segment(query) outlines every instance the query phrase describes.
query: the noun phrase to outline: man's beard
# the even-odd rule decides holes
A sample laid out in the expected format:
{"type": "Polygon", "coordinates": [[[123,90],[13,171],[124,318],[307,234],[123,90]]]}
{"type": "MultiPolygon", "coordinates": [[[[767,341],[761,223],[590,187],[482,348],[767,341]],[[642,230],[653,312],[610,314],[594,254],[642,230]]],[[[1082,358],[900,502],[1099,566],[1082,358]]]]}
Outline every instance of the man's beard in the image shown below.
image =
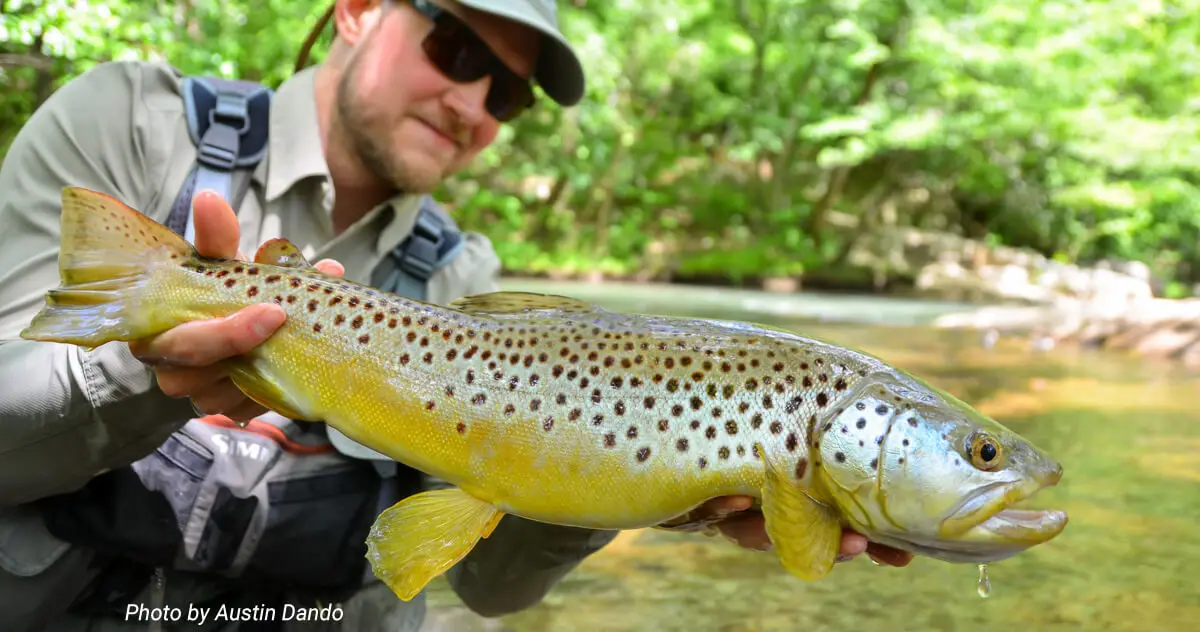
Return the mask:
{"type": "Polygon", "coordinates": [[[427,177],[406,168],[392,150],[390,143],[392,138],[390,126],[365,111],[353,86],[357,81],[358,59],[356,55],[348,64],[340,79],[336,97],[339,125],[347,141],[347,148],[370,173],[399,191],[411,193],[429,193],[438,186],[440,180],[437,176],[427,177]]]}

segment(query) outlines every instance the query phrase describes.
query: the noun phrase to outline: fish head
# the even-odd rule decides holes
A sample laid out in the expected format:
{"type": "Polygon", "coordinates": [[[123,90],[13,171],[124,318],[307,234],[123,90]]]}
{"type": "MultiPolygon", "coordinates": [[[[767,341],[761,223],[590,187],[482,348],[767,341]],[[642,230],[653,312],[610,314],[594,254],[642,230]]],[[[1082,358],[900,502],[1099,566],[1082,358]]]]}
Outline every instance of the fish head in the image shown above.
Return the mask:
{"type": "Polygon", "coordinates": [[[834,416],[817,432],[821,485],[852,528],[876,542],[922,555],[953,562],[987,563],[1010,557],[1056,536],[1067,526],[1066,512],[1022,510],[1013,506],[1060,481],[1063,466],[1023,437],[943,391],[899,371],[891,370],[869,375],[834,416]]]}

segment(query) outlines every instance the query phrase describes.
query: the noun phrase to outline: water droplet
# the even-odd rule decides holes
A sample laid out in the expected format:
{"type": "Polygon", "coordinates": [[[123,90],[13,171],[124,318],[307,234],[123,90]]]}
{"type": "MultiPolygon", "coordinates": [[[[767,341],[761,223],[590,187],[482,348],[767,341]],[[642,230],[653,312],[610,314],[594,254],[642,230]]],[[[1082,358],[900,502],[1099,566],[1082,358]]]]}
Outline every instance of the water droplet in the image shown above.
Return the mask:
{"type": "Polygon", "coordinates": [[[979,576],[977,588],[977,592],[981,598],[987,598],[990,596],[992,588],[987,570],[987,564],[981,564],[978,566],[979,572],[979,576]]]}

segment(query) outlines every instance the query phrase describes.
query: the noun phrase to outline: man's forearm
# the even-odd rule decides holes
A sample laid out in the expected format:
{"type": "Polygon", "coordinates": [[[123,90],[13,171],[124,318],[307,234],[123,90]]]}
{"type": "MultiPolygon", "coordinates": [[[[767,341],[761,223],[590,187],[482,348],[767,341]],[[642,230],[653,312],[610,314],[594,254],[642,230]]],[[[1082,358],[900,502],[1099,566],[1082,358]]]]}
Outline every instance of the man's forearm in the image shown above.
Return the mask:
{"type": "Polygon", "coordinates": [[[568,573],[587,557],[612,541],[618,531],[601,531],[545,524],[507,515],[500,522],[489,538],[480,540],[473,551],[447,573],[447,579],[464,603],[473,610],[484,616],[498,616],[519,611],[535,605],[568,573]]]}
{"type": "Polygon", "coordinates": [[[195,415],[186,400],[172,400],[158,391],[152,374],[120,344],[107,345],[90,352],[64,345],[18,340],[0,342],[0,455],[0,506],[11,506],[79,488],[97,474],[126,465],[149,453],[164,441],[169,434],[195,415]]]}

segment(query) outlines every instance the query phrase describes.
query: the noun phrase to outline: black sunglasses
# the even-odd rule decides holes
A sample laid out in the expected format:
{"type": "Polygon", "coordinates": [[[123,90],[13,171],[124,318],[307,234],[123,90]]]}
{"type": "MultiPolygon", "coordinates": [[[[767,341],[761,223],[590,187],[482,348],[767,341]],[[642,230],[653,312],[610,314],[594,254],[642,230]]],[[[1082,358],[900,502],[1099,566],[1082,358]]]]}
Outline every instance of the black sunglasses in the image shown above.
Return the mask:
{"type": "Polygon", "coordinates": [[[426,0],[412,0],[413,6],[435,24],[422,43],[423,50],[435,67],[449,79],[456,82],[471,83],[491,74],[492,80],[485,104],[487,110],[497,121],[506,122],[514,119],[534,104],[535,98],[530,82],[509,69],[473,31],[452,14],[426,0]]]}

